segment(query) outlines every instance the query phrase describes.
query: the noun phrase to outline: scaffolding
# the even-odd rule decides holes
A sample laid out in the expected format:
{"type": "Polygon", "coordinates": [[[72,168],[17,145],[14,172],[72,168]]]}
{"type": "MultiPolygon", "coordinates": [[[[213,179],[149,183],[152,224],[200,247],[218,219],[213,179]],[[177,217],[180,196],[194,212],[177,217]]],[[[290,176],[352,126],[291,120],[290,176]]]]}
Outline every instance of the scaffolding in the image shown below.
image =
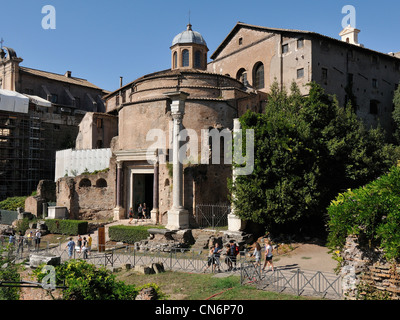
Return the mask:
{"type": "Polygon", "coordinates": [[[0,200],[14,196],[23,196],[30,195],[36,188],[39,181],[44,174],[43,162],[45,155],[45,142],[42,136],[42,123],[40,119],[31,114],[20,113],[0,112],[0,200]]]}

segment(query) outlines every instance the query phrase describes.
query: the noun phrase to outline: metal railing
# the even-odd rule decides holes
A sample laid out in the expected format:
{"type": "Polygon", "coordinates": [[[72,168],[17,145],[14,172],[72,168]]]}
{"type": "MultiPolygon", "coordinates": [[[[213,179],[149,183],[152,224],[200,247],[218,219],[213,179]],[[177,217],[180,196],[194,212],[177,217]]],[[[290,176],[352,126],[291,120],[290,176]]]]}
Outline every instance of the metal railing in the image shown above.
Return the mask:
{"type": "MultiPolygon", "coordinates": [[[[170,251],[156,250],[141,250],[134,246],[106,246],[104,252],[99,252],[93,249],[88,255],[86,259],[80,250],[75,250],[70,258],[66,249],[59,246],[53,247],[49,246],[42,251],[55,255],[60,256],[62,261],[70,259],[85,259],[87,260],[96,265],[115,266],[123,266],[128,264],[134,267],[137,265],[150,265],[154,263],[162,263],[165,270],[200,273],[204,271],[208,264],[208,251],[179,248],[174,248],[170,251]]],[[[240,257],[231,261],[230,257],[222,255],[215,262],[216,269],[211,268],[215,273],[218,269],[222,271],[227,271],[230,264],[237,266],[240,265],[240,257]]]]}
{"type": "Polygon", "coordinates": [[[241,271],[241,284],[244,285],[250,284],[255,285],[258,289],[282,292],[289,292],[298,296],[304,295],[311,296],[315,296],[332,299],[342,299],[343,297],[341,276],[337,274],[318,271],[311,271],[296,269],[274,268],[274,271],[262,271],[261,266],[257,266],[252,262],[246,261],[242,261],[240,269],[241,271]]]}
{"type": "MultiPolygon", "coordinates": [[[[133,268],[138,265],[144,265],[148,266],[154,263],[162,263],[165,270],[199,273],[204,272],[221,272],[232,271],[240,275],[241,285],[255,285],[258,289],[292,293],[299,296],[303,295],[318,296],[331,299],[343,299],[341,276],[332,273],[275,267],[274,271],[263,271],[260,265],[256,265],[247,252],[243,251],[233,259],[221,253],[217,260],[214,256],[208,256],[208,250],[198,250],[179,248],[175,248],[169,251],[157,250],[152,249],[144,250],[132,245],[110,246],[106,245],[103,253],[93,249],[86,257],[81,249],[74,250],[73,255],[69,258],[67,249],[61,246],[42,242],[40,248],[35,250],[32,246],[27,246],[29,250],[20,251],[16,254],[18,247],[14,246],[14,252],[18,258],[28,258],[31,253],[38,252],[52,254],[61,257],[61,262],[70,259],[84,259],[97,266],[110,266],[114,267],[123,266],[128,264],[133,268]]],[[[8,246],[6,239],[0,237],[0,244],[8,246]]]]}

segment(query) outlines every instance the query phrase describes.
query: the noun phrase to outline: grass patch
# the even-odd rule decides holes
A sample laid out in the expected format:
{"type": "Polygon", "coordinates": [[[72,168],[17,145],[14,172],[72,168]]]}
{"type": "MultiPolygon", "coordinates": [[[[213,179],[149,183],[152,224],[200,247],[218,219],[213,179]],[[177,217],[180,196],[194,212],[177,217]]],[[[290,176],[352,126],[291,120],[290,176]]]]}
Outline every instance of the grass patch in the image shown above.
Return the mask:
{"type": "Polygon", "coordinates": [[[117,278],[128,284],[134,284],[138,286],[148,283],[155,283],[160,287],[161,291],[167,295],[167,300],[261,300],[309,300],[310,298],[272,292],[262,291],[250,286],[240,286],[240,276],[231,276],[219,278],[211,274],[199,274],[175,272],[170,271],[160,274],[144,275],[136,273],[132,271],[122,271],[117,274],[117,278]]]}

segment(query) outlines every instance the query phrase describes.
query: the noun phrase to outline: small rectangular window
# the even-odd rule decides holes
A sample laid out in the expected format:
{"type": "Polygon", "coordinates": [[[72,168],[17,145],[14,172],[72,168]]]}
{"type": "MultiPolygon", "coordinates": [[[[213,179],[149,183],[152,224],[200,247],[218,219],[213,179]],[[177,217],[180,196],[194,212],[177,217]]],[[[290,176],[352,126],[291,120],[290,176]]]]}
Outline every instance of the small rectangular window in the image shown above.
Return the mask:
{"type": "Polygon", "coordinates": [[[328,76],[328,69],[326,68],[322,68],[322,82],[325,84],[327,84],[328,76]]]}
{"type": "Polygon", "coordinates": [[[371,100],[370,103],[370,114],[377,115],[378,113],[378,101],[374,100],[371,100]]]}
{"type": "Polygon", "coordinates": [[[378,88],[378,80],[376,79],[372,79],[372,87],[376,89],[378,88]]]}
{"type": "Polygon", "coordinates": [[[298,69],[297,72],[297,79],[303,78],[304,76],[304,68],[300,68],[302,69],[298,69]]]}
{"type": "Polygon", "coordinates": [[[51,102],[54,103],[58,103],[58,95],[56,94],[51,94],[51,102]]]}
{"type": "Polygon", "coordinates": [[[305,39],[301,38],[297,40],[297,48],[300,49],[304,47],[304,40],[305,39]]]}
{"type": "Polygon", "coordinates": [[[102,128],[103,126],[103,119],[99,118],[97,118],[97,128],[102,128]]]}
{"type": "Polygon", "coordinates": [[[282,54],[288,53],[289,51],[289,45],[287,44],[283,45],[282,46],[282,54]]]}

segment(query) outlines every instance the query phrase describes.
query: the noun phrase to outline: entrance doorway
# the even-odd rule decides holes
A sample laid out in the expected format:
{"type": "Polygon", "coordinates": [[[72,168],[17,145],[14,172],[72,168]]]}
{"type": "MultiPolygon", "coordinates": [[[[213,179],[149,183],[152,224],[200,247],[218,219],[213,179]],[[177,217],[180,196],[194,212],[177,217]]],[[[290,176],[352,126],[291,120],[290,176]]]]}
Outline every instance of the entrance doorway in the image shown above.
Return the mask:
{"type": "Polygon", "coordinates": [[[150,212],[153,208],[153,186],[154,174],[132,174],[132,193],[131,197],[132,201],[132,206],[135,213],[135,217],[137,217],[139,204],[146,204],[147,211],[147,215],[150,216],[150,212]]]}

